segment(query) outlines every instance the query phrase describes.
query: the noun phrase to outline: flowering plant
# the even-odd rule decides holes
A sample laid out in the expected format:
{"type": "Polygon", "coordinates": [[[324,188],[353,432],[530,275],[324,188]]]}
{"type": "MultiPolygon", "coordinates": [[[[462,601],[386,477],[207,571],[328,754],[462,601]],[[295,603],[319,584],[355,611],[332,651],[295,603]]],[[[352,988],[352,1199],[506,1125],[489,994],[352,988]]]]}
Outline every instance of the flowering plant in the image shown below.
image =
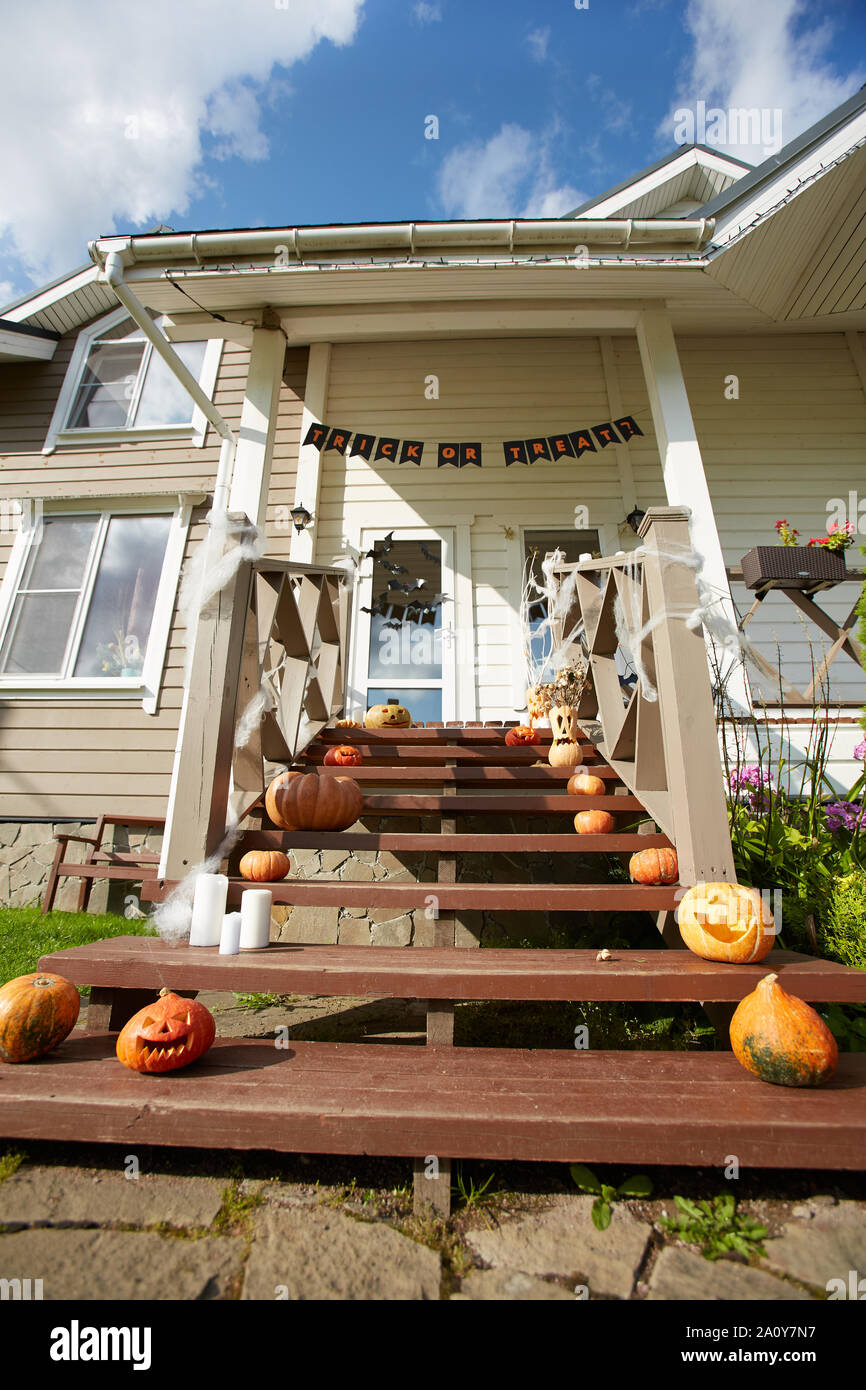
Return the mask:
{"type": "Polygon", "coordinates": [[[778,520],[775,524],[775,528],[784,547],[795,547],[798,541],[799,531],[793,528],[789,527],[787,520],[778,520]]]}
{"type": "Polygon", "coordinates": [[[767,790],[772,790],[772,777],[768,771],[764,771],[758,764],[748,764],[740,769],[733,770],[728,777],[728,787],[730,795],[736,799],[744,799],[746,804],[752,809],[764,810],[768,802],[767,790]]]}
{"type": "Polygon", "coordinates": [[[841,527],[836,521],[828,525],[827,534],[823,537],[812,537],[807,544],[809,548],[817,546],[836,552],[842,552],[853,544],[856,533],[856,529],[852,522],[846,520],[841,527]]]}
{"type": "Polygon", "coordinates": [[[851,831],[862,830],[866,827],[866,804],[860,802],[839,801],[826,804],[825,808],[827,828],[832,832],[843,830],[851,831]]]}
{"type": "Polygon", "coordinates": [[[853,755],[854,760],[859,760],[866,761],[866,738],[854,748],[853,755]]]}

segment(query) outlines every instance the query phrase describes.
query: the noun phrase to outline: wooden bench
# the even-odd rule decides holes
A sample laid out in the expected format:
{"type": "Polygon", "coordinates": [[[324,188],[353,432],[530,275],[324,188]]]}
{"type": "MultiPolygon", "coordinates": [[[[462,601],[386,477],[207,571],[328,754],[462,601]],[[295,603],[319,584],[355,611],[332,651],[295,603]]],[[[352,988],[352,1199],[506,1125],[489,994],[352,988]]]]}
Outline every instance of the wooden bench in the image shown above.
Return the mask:
{"type": "Polygon", "coordinates": [[[114,827],[164,829],[165,818],[144,816],[103,814],[97,819],[92,836],[63,832],[56,833],[57,848],[46,887],[42,908],[43,915],[52,910],[60,880],[63,876],[81,878],[76,911],[87,911],[93,883],[96,878],[145,883],[146,879],[155,878],[160,856],[150,851],[117,851],[112,847],[103,847],[102,842],[106,827],[110,827],[113,833],[114,827]],[[66,859],[69,842],[83,843],[88,847],[82,861],[66,859]]]}

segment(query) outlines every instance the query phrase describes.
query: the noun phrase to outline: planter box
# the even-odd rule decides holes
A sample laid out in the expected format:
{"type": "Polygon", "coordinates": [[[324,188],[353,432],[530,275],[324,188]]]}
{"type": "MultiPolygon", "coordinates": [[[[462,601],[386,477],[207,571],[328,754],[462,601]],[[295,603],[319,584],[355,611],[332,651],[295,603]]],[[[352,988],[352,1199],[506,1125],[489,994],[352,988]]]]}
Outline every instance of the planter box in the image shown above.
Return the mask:
{"type": "Polygon", "coordinates": [[[846,576],[844,553],[834,552],[821,547],[758,546],[749,551],[741,560],[744,584],[751,590],[768,587],[800,589],[811,589],[817,586],[826,587],[844,580],[846,576]]]}

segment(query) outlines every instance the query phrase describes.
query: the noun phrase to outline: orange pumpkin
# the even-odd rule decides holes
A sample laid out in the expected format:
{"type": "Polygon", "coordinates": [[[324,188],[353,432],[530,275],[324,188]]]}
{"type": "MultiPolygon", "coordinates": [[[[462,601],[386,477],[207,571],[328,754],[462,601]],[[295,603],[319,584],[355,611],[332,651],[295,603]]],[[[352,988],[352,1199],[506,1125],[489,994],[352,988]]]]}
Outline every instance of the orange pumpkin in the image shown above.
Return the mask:
{"type": "Polygon", "coordinates": [[[567,790],[571,795],[601,796],[605,794],[605,785],[603,780],[597,776],[586,773],[573,774],[567,783],[567,790]]]}
{"type": "Polygon", "coordinates": [[[410,727],[412,723],[412,717],[407,708],[403,706],[395,699],[390,699],[387,703],[372,706],[366,713],[364,720],[365,727],[369,729],[410,727]]]}
{"type": "Polygon", "coordinates": [[[615,824],[613,816],[608,812],[601,810],[585,810],[577,813],[574,818],[574,825],[578,834],[606,834],[612,832],[615,824]]]}
{"type": "Polygon", "coordinates": [[[25,1063],[39,1058],[58,1046],[73,1029],[79,1016],[80,1000],[78,989],[69,981],[58,975],[37,972],[13,979],[0,988],[0,1059],[8,1063],[25,1063]]]}
{"type": "Polygon", "coordinates": [[[632,854],[629,864],[630,878],[635,882],[650,885],[670,884],[677,881],[679,872],[676,850],[665,848],[651,848],[632,854]]]}
{"type": "Polygon", "coordinates": [[[362,761],[362,754],[359,749],[351,745],[337,745],[329,748],[325,754],[323,761],[324,765],[333,766],[360,765],[362,761]]]}
{"type": "Polygon", "coordinates": [[[252,850],[243,855],[239,863],[239,872],[244,879],[256,882],[269,882],[285,878],[290,868],[290,861],[283,852],[276,850],[252,850]]]}
{"type": "Polygon", "coordinates": [[[359,784],[350,778],[311,773],[284,773],[272,782],[266,795],[266,809],[272,821],[282,829],[310,831],[314,830],[333,831],[343,830],[357,820],[363,809],[363,795],[359,784]]]}
{"type": "Polygon", "coordinates": [[[518,725],[509,729],[505,736],[505,745],[512,746],[535,745],[540,742],[540,737],[536,730],[526,725],[518,725]]]}
{"type": "Polygon", "coordinates": [[[340,719],[335,722],[335,728],[361,728],[364,726],[359,722],[352,719],[340,719]]]}
{"type": "Polygon", "coordinates": [[[723,881],[715,883],[700,883],[688,889],[678,904],[677,917],[681,937],[687,947],[701,958],[730,963],[752,963],[762,960],[772,949],[775,939],[775,925],[758,889],[723,881]]]}
{"type": "Polygon", "coordinates": [[[163,987],[157,1000],[139,1011],[128,1021],[118,1036],[116,1050],[117,1058],[130,1070],[152,1074],[176,1070],[194,1062],[213,1045],[216,1030],[214,1018],[205,1006],[194,1000],[181,997],[163,987]]]}
{"type": "Polygon", "coordinates": [[[744,1068],[764,1081],[774,1084],[799,1087],[821,1086],[832,1077],[838,1061],[838,1046],[829,1028],[816,1011],[803,1000],[786,992],[780,985],[776,974],[769,974],[738,1005],[730,1024],[730,1039],[734,1055],[744,1068]]]}

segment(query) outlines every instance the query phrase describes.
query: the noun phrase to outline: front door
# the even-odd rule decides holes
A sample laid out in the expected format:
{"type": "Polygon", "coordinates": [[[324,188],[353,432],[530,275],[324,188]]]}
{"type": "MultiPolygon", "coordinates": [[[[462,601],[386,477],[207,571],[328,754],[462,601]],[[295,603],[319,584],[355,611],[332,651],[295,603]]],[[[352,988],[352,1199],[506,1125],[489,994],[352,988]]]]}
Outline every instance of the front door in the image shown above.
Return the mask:
{"type": "Polygon", "coordinates": [[[395,528],[391,531],[364,528],[361,533],[362,562],[356,600],[353,676],[349,702],[356,718],[358,711],[395,699],[410,710],[415,723],[455,719],[454,602],[454,529],[395,528]]]}

